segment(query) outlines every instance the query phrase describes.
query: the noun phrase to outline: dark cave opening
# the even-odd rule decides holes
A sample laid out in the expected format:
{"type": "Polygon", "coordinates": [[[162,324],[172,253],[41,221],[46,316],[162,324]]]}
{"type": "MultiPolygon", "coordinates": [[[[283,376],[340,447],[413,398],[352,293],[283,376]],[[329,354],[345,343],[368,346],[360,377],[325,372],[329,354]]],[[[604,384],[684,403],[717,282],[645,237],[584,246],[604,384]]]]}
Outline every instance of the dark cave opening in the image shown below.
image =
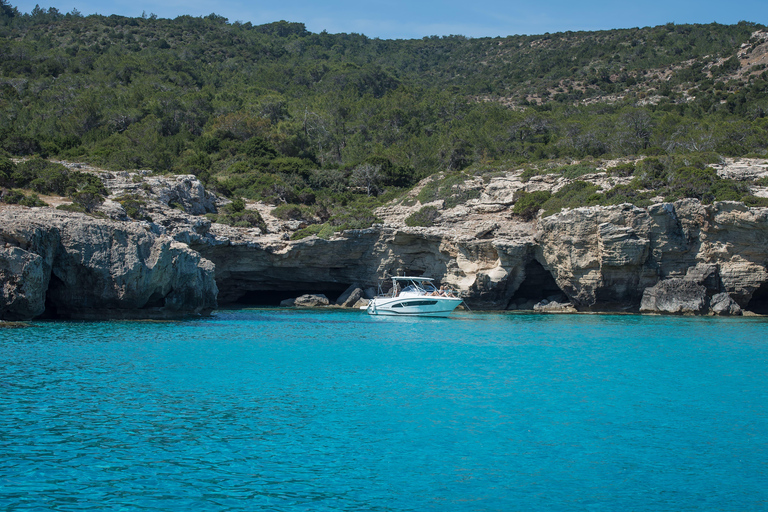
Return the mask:
{"type": "Polygon", "coordinates": [[[768,315],[768,282],[765,282],[754,292],[745,310],[758,314],[768,315]]]}
{"type": "Polygon", "coordinates": [[[320,283],[316,286],[306,286],[300,289],[281,289],[277,286],[269,289],[262,289],[250,290],[245,292],[232,302],[223,303],[222,305],[240,307],[275,307],[279,306],[281,301],[288,299],[295,298],[307,294],[321,294],[326,296],[332,305],[338,298],[349,286],[349,284],[325,283],[320,283]]]}
{"type": "Polygon", "coordinates": [[[48,287],[46,291],[44,306],[45,308],[43,314],[36,318],[41,319],[59,319],[66,318],[66,315],[62,314],[58,303],[54,298],[57,294],[57,290],[62,290],[66,288],[64,282],[53,274],[51,274],[48,287]]]}
{"type": "Polygon", "coordinates": [[[145,304],[142,309],[147,309],[164,307],[165,303],[165,295],[156,290],[150,297],[145,304]]]}
{"type": "Polygon", "coordinates": [[[537,260],[532,260],[525,266],[525,278],[523,282],[508,302],[507,309],[533,309],[533,305],[545,299],[554,299],[560,302],[567,301],[567,297],[557,284],[551,273],[544,268],[537,260]]]}

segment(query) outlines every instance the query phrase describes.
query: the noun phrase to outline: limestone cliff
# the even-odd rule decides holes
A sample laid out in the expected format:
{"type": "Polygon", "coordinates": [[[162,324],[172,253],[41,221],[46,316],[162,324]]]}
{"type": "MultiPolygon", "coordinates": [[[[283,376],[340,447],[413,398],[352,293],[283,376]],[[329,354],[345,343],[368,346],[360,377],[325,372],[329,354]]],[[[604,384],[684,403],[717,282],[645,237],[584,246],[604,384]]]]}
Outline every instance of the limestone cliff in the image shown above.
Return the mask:
{"type": "Polygon", "coordinates": [[[164,318],[205,313],[216,307],[216,288],[213,265],[183,244],[149,231],[145,225],[133,222],[118,222],[98,219],[82,214],[66,213],[50,209],[3,206],[0,210],[0,278],[3,284],[0,300],[0,319],[25,319],[47,314],[67,318],[164,318]]]}
{"type": "Polygon", "coordinates": [[[748,308],[757,291],[759,302],[768,281],[768,209],[750,209],[739,203],[725,202],[705,206],[694,200],[685,200],[674,203],[657,204],[645,210],[628,205],[600,208],[582,208],[560,213],[540,220],[537,238],[546,267],[550,269],[559,285],[579,308],[586,309],[637,309],[645,289],[664,279],[683,278],[706,286],[711,295],[726,291],[742,308],[748,308]]]}
{"type": "MultiPolygon", "coordinates": [[[[662,312],[736,314],[742,310],[768,314],[768,210],[725,201],[706,206],[693,199],[641,208],[630,205],[579,208],[525,222],[511,213],[517,192],[563,187],[563,181],[550,175],[524,180],[513,170],[485,180],[478,178],[461,185],[475,188],[474,198],[449,209],[440,201],[434,202],[441,214],[433,227],[406,227],[403,219],[423,206],[414,201],[418,188],[411,193],[410,203],[391,204],[376,211],[383,223],[364,230],[345,231],[327,240],[311,237],[291,242],[289,234],[300,226],[271,216],[271,206],[252,202],[246,208],[258,210],[266,222],[266,231],[215,224],[200,214],[223,203],[205,191],[193,177],[149,177],[140,173],[110,173],[102,178],[115,196],[127,193],[145,196],[153,223],[129,221],[117,202],[107,201],[101,212],[111,219],[101,219],[44,208],[0,207],[0,317],[10,319],[30,318],[45,313],[72,317],[159,316],[206,312],[220,304],[279,304],[282,300],[308,294],[325,294],[332,302],[353,284],[375,290],[385,276],[398,274],[429,275],[459,290],[470,307],[481,309],[518,309],[548,311],[641,311],[662,312]],[[701,308],[686,306],[693,299],[703,301],[701,308]],[[697,297],[673,297],[695,291],[697,297]]],[[[717,172],[725,174],[766,176],[768,169],[764,162],[738,162],[724,164],[717,172]]],[[[602,187],[613,185],[600,173],[583,177],[602,187]]]]}

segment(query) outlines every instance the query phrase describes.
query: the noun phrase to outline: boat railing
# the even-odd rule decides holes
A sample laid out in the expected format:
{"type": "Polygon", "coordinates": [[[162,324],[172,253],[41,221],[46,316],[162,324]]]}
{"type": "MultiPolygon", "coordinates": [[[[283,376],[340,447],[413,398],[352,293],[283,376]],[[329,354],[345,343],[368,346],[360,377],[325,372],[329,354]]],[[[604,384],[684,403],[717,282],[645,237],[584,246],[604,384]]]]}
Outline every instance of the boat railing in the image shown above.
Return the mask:
{"type": "Polygon", "coordinates": [[[442,293],[434,294],[441,291],[433,284],[429,283],[429,289],[418,282],[411,280],[407,286],[401,287],[398,281],[395,281],[390,289],[385,292],[382,287],[382,283],[378,282],[378,292],[375,298],[393,298],[398,296],[403,292],[414,292],[420,296],[437,296],[453,298],[461,298],[459,291],[451,289],[450,288],[442,290],[442,293]]]}

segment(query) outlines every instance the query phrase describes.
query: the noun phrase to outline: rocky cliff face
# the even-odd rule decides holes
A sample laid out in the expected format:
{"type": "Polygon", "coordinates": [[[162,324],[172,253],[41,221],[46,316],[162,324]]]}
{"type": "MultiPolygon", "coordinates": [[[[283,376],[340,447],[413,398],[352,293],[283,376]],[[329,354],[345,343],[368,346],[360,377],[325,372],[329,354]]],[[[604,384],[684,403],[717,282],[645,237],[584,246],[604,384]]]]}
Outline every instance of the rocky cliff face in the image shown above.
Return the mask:
{"type": "MultiPolygon", "coordinates": [[[[516,192],[563,186],[549,175],[523,182],[514,171],[485,182],[479,179],[464,186],[478,187],[478,198],[442,212],[438,224],[428,228],[405,227],[403,220],[419,206],[390,205],[377,211],[384,223],[365,230],[347,231],[326,241],[315,237],[290,242],[288,234],[298,227],[270,216],[268,205],[250,203],[247,207],[260,210],[268,230],[235,228],[214,223],[199,214],[222,203],[203,190],[193,177],[172,178],[154,185],[144,176],[127,173],[104,178],[116,196],[127,192],[147,198],[153,222],[128,222],[118,203],[108,202],[103,211],[113,219],[101,219],[42,208],[0,207],[0,317],[8,319],[30,318],[45,313],[70,317],[163,316],[205,312],[217,306],[235,303],[278,305],[282,300],[306,294],[325,294],[332,302],[353,284],[374,289],[386,275],[430,275],[459,290],[470,307],[480,309],[535,309],[542,311],[638,311],[692,314],[739,314],[741,310],[768,314],[768,210],[727,202],[705,205],[693,200],[657,204],[645,209],[630,205],[578,208],[525,223],[510,213],[516,192]]],[[[764,164],[740,163],[717,170],[723,173],[736,172],[768,173],[764,164]]],[[[604,176],[586,177],[604,185],[604,176]]]]}
{"type": "Polygon", "coordinates": [[[0,277],[4,285],[0,302],[0,319],[27,319],[45,314],[67,318],[164,318],[205,313],[215,308],[217,291],[213,265],[185,245],[163,236],[158,236],[139,223],[102,220],[80,214],[66,213],[48,209],[3,206],[0,210],[0,277]]]}
{"type": "Polygon", "coordinates": [[[654,205],[646,210],[628,205],[574,209],[539,220],[535,231],[519,238],[463,239],[438,228],[399,228],[387,227],[351,232],[327,241],[314,238],[298,242],[274,241],[263,244],[230,240],[216,245],[204,240],[192,246],[216,265],[222,303],[234,302],[252,292],[326,292],[330,296],[339,293],[351,283],[374,287],[379,277],[398,273],[436,276],[461,291],[471,306],[487,309],[533,308],[531,303],[561,295],[581,311],[638,311],[645,290],[666,279],[683,278],[705,287],[709,296],[726,292],[741,308],[761,310],[768,277],[768,209],[749,209],[739,203],[718,203],[706,206],[692,200],[654,205]]]}
{"type": "MultiPolygon", "coordinates": [[[[540,220],[537,237],[545,263],[568,296],[582,309],[637,309],[645,289],[664,279],[683,278],[705,286],[711,295],[725,291],[742,307],[747,308],[758,290],[764,289],[768,274],[765,267],[768,262],[768,209],[750,209],[739,203],[724,202],[705,206],[694,200],[685,200],[674,203],[658,204],[645,210],[627,205],[604,208],[585,208],[568,211],[540,220]]],[[[761,291],[753,307],[759,309],[761,291]]]]}

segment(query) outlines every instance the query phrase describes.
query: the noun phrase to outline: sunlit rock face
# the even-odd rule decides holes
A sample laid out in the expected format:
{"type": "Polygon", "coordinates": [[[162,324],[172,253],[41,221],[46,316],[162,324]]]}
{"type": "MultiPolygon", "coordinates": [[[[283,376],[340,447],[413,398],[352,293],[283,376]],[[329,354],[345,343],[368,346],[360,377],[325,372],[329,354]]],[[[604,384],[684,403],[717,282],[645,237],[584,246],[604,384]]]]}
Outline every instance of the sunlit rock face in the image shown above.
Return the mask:
{"type": "MultiPolygon", "coordinates": [[[[692,314],[768,313],[768,210],[727,201],[705,206],[696,200],[661,203],[645,208],[630,205],[578,208],[527,221],[511,213],[518,192],[556,189],[564,184],[548,175],[524,182],[514,173],[488,180],[474,179],[463,186],[477,189],[476,198],[448,209],[441,200],[429,203],[441,212],[430,227],[407,227],[405,220],[424,205],[391,204],[375,210],[382,222],[367,229],[339,232],[327,240],[312,236],[299,240],[290,240],[301,223],[271,217],[272,206],[250,202],[245,206],[260,213],[264,221],[262,227],[240,228],[214,222],[201,214],[227,202],[208,193],[194,177],[151,177],[112,173],[105,179],[114,199],[125,193],[140,194],[152,221],[131,221],[116,200],[107,200],[99,218],[59,210],[0,205],[0,319],[25,319],[43,315],[69,317],[163,317],[205,313],[218,306],[279,304],[308,294],[326,296],[330,304],[353,305],[389,288],[387,278],[396,275],[430,276],[460,293],[469,307],[479,309],[546,311],[549,303],[567,305],[562,311],[640,311],[644,297],[672,300],[690,285],[657,285],[677,278],[705,289],[702,307],[690,309],[692,314]],[[354,301],[339,300],[351,286],[364,292],[354,301]]],[[[669,313],[663,308],[648,307],[648,312],[669,313]]]]}
{"type": "Polygon", "coordinates": [[[724,292],[740,306],[746,308],[767,280],[766,265],[768,258],[768,209],[748,208],[739,203],[727,202],[704,205],[694,199],[672,203],[658,204],[645,209],[628,206],[581,208],[565,212],[540,220],[537,240],[541,245],[546,262],[553,271],[557,282],[578,307],[599,310],[615,307],[633,310],[637,308],[645,290],[666,279],[679,278],[705,286],[708,296],[724,292]]]}
{"type": "Polygon", "coordinates": [[[217,306],[213,264],[185,245],[167,237],[156,235],[139,223],[110,221],[79,214],[39,208],[4,207],[0,212],[0,270],[4,285],[0,313],[4,319],[24,319],[44,315],[67,318],[167,318],[208,313],[217,306]],[[15,283],[14,293],[6,293],[7,283],[15,283]]]}

